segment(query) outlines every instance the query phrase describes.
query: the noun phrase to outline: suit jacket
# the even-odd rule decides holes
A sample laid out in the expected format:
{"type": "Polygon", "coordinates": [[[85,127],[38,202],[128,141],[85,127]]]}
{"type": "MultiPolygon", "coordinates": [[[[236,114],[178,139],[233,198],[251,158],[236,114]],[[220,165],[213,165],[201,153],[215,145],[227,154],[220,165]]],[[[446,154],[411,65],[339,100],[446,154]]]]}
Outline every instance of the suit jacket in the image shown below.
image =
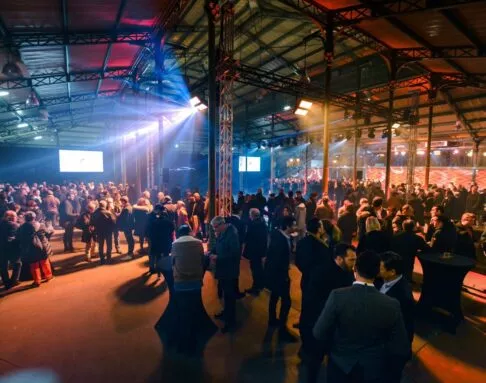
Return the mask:
{"type": "Polygon", "coordinates": [[[414,233],[408,232],[401,232],[393,236],[391,243],[391,250],[399,254],[403,258],[405,270],[403,275],[407,280],[412,281],[413,270],[414,266],[415,258],[419,250],[421,251],[425,251],[429,248],[422,237],[414,233]]]}
{"type": "Polygon", "coordinates": [[[386,292],[386,295],[392,298],[394,298],[399,302],[402,315],[404,322],[405,328],[407,332],[410,343],[413,341],[414,333],[414,318],[415,302],[413,298],[412,291],[411,287],[409,283],[406,279],[402,277],[401,279],[386,292]]]}
{"type": "Polygon", "coordinates": [[[376,231],[376,230],[365,234],[358,244],[357,251],[358,254],[364,251],[368,250],[372,250],[378,252],[376,253],[381,253],[389,250],[390,248],[389,237],[385,232],[381,231],[376,231]]]}
{"type": "Polygon", "coordinates": [[[393,370],[403,366],[403,361],[409,357],[411,351],[398,301],[381,293],[374,287],[355,284],[352,286],[332,291],[324,309],[314,327],[313,333],[317,340],[322,341],[330,357],[344,373],[349,373],[355,365],[359,364],[363,369],[365,379],[382,379],[393,370]]]}
{"type": "Polygon", "coordinates": [[[286,285],[286,283],[289,279],[288,270],[289,272],[290,258],[291,252],[289,242],[280,230],[274,230],[271,234],[270,244],[267,253],[267,257],[265,265],[265,270],[266,286],[270,290],[277,293],[281,291],[286,285]]]}
{"type": "Polygon", "coordinates": [[[330,249],[317,239],[308,234],[307,236],[297,242],[295,264],[302,274],[301,283],[302,292],[304,293],[310,279],[311,272],[322,263],[329,265],[332,261],[332,255],[330,249]]]}

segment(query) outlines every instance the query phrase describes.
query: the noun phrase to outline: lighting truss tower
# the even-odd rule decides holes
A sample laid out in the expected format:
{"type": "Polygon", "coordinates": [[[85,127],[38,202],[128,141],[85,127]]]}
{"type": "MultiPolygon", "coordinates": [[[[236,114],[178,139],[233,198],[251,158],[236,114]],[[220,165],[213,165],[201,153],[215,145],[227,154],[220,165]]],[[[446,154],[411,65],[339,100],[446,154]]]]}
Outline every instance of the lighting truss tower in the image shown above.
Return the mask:
{"type": "Polygon", "coordinates": [[[232,211],[232,174],[233,120],[233,85],[236,73],[235,64],[233,60],[235,28],[234,25],[234,2],[232,0],[224,2],[221,6],[221,34],[219,46],[219,59],[217,76],[220,84],[220,94],[219,151],[219,215],[226,217],[230,216],[232,211]]]}
{"type": "Polygon", "coordinates": [[[409,132],[408,153],[407,174],[407,184],[408,194],[412,194],[414,187],[414,172],[416,163],[417,141],[417,127],[419,120],[419,101],[420,93],[415,91],[410,93],[410,112],[409,121],[410,125],[409,132]]]}

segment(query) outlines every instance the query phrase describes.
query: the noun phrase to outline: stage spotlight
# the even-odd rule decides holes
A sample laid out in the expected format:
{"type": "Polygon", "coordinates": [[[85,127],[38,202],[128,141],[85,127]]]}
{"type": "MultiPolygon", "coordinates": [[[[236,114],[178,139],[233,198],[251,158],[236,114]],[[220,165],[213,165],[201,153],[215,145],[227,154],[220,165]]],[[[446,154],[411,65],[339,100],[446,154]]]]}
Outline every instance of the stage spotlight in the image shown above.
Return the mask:
{"type": "Polygon", "coordinates": [[[381,138],[384,139],[386,139],[388,136],[388,132],[386,128],[385,128],[382,133],[382,134],[381,138]]]}
{"type": "Polygon", "coordinates": [[[423,150],[417,150],[417,155],[421,156],[425,155],[425,151],[423,150]]]}
{"type": "Polygon", "coordinates": [[[36,136],[32,139],[37,140],[41,140],[43,137],[39,135],[40,136],[36,136]]]}
{"type": "Polygon", "coordinates": [[[174,146],[174,148],[178,149],[179,148],[179,144],[177,142],[174,146]]]}
{"type": "Polygon", "coordinates": [[[199,111],[202,111],[207,109],[208,107],[199,99],[200,98],[196,96],[192,98],[189,100],[191,107],[199,111]]]}
{"type": "Polygon", "coordinates": [[[7,91],[0,91],[0,97],[4,97],[9,95],[9,92],[7,91]]]}
{"type": "Polygon", "coordinates": [[[401,132],[401,130],[397,128],[395,128],[394,131],[395,136],[398,137],[400,136],[401,132]]]}
{"type": "Polygon", "coordinates": [[[459,154],[459,150],[458,149],[454,149],[453,151],[453,155],[455,155],[459,154]]]}
{"type": "Polygon", "coordinates": [[[30,93],[25,102],[26,105],[35,107],[40,105],[39,101],[36,94],[33,89],[32,89],[30,93]]]}
{"type": "Polygon", "coordinates": [[[375,128],[370,128],[368,131],[368,138],[372,139],[375,138],[375,128]]]}
{"type": "Polygon", "coordinates": [[[348,131],[347,130],[346,135],[345,137],[347,141],[351,140],[352,138],[352,132],[348,131]]]}
{"type": "MultiPolygon", "coordinates": [[[[473,155],[473,151],[471,150],[467,152],[467,156],[470,157],[474,156],[473,155]]],[[[434,153],[435,155],[435,152],[434,153]]]]}
{"type": "MultiPolygon", "coordinates": [[[[433,154],[437,156],[440,156],[441,155],[441,151],[440,150],[437,150],[433,151],[433,154]]],[[[472,156],[472,151],[471,154],[472,156]]]]}
{"type": "Polygon", "coordinates": [[[17,128],[24,128],[29,126],[27,123],[23,122],[21,124],[20,122],[17,126],[17,128]]]}
{"type": "Polygon", "coordinates": [[[302,99],[299,103],[298,106],[295,111],[294,114],[304,116],[306,116],[310,110],[313,104],[312,102],[302,99]]]}
{"type": "Polygon", "coordinates": [[[401,126],[400,123],[394,123],[392,126],[392,128],[396,129],[400,127],[401,126]]]}
{"type": "Polygon", "coordinates": [[[284,112],[285,111],[289,111],[291,108],[292,110],[291,106],[287,105],[283,107],[284,112]]]}

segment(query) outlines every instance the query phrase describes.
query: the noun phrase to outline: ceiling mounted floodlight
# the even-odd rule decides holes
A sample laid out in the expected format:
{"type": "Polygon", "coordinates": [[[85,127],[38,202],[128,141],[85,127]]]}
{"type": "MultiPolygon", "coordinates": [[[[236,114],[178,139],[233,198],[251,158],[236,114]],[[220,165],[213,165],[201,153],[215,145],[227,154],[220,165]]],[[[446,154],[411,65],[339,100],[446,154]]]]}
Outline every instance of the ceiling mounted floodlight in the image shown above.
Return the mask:
{"type": "Polygon", "coordinates": [[[207,105],[202,102],[199,97],[196,96],[190,99],[190,103],[191,107],[199,111],[203,111],[207,109],[208,108],[207,105]]]}
{"type": "Polygon", "coordinates": [[[41,140],[43,137],[39,135],[40,136],[36,136],[32,139],[37,140],[41,140]]]}
{"type": "Polygon", "coordinates": [[[294,113],[297,115],[306,116],[310,110],[313,104],[313,102],[302,99],[298,104],[298,105],[294,113]]]}
{"type": "Polygon", "coordinates": [[[29,126],[27,123],[23,122],[21,123],[20,123],[16,126],[19,128],[25,128],[29,126]]]}
{"type": "Polygon", "coordinates": [[[0,91],[0,97],[4,97],[9,95],[9,92],[7,91],[2,91],[4,90],[0,91]]]}
{"type": "Polygon", "coordinates": [[[400,126],[400,123],[397,122],[393,124],[392,127],[393,128],[395,129],[400,128],[401,124],[400,126]]]}
{"type": "Polygon", "coordinates": [[[34,90],[32,89],[27,98],[25,102],[27,106],[39,106],[40,104],[36,94],[34,90]]]}

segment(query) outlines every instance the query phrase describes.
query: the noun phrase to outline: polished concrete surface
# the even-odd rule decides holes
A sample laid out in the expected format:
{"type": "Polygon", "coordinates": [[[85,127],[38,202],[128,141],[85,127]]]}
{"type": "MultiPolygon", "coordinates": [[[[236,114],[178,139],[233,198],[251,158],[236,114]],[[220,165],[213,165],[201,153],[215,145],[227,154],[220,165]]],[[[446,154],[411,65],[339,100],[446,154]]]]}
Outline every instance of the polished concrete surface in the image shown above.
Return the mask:
{"type": "MultiPolygon", "coordinates": [[[[147,258],[143,257],[127,262],[121,262],[116,254],[114,265],[100,266],[96,260],[89,264],[84,261],[79,241],[75,244],[79,251],[73,254],[60,254],[59,241],[58,236],[54,241],[55,255],[51,258],[56,279],[32,290],[27,281],[8,294],[0,289],[0,372],[2,376],[22,369],[41,368],[54,372],[60,382],[80,383],[111,382],[208,382],[295,383],[304,381],[305,373],[297,356],[299,344],[279,343],[278,334],[266,332],[268,293],[264,292],[257,298],[249,296],[238,302],[237,313],[240,326],[237,332],[231,335],[215,334],[207,344],[202,359],[190,359],[164,354],[163,346],[154,329],[154,325],[168,304],[168,292],[162,279],[147,275],[147,258]]],[[[471,294],[464,294],[463,301],[467,319],[458,327],[456,335],[449,334],[431,318],[418,320],[413,359],[406,368],[403,382],[460,382],[473,383],[486,381],[486,309],[484,300],[471,294]]],[[[203,290],[203,301],[208,314],[212,315],[221,310],[214,279],[207,272],[203,290]]],[[[293,304],[289,324],[297,322],[300,307],[299,272],[292,267],[292,294],[293,304]]],[[[242,260],[242,275],[240,279],[240,290],[251,286],[248,263],[242,260]]],[[[471,275],[476,287],[485,288],[485,276],[471,275]]]]}

